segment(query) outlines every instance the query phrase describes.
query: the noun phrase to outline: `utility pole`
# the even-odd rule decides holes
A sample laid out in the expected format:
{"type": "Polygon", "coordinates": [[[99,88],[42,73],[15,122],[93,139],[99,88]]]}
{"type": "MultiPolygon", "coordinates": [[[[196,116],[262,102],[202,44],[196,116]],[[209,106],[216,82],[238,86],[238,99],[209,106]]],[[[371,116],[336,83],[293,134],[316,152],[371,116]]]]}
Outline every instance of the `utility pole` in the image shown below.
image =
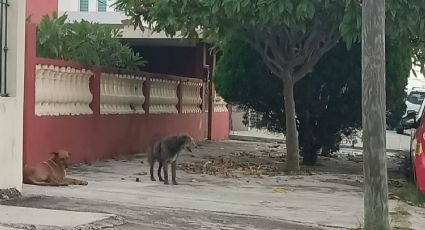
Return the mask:
{"type": "Polygon", "coordinates": [[[386,153],[386,104],[385,81],[385,0],[363,0],[362,7],[362,111],[363,133],[364,173],[364,230],[389,230],[388,197],[388,187],[386,153]]]}

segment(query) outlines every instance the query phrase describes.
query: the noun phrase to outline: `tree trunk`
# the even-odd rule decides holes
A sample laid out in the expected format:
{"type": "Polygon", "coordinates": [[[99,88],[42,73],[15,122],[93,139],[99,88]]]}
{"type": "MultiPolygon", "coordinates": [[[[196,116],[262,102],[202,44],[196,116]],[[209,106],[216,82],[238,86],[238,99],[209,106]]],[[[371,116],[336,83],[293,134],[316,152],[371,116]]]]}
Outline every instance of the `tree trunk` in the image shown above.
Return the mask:
{"type": "Polygon", "coordinates": [[[299,134],[298,132],[298,137],[300,148],[300,154],[303,160],[302,163],[304,165],[312,165],[316,164],[318,155],[318,151],[321,147],[315,134],[315,130],[314,125],[315,120],[312,121],[311,116],[311,112],[308,110],[306,110],[301,123],[301,120],[298,128],[299,134]]]}
{"type": "Polygon", "coordinates": [[[289,81],[285,81],[283,85],[283,90],[285,110],[286,126],[286,140],[287,154],[286,161],[287,159],[286,171],[298,172],[300,171],[299,162],[299,151],[298,134],[296,126],[296,117],[294,95],[294,86],[293,82],[289,81]]]}
{"type": "Polygon", "coordinates": [[[362,95],[363,140],[364,168],[364,215],[365,225],[364,229],[369,230],[373,230],[377,229],[382,230],[390,229],[389,223],[388,206],[388,190],[387,177],[386,154],[386,130],[385,113],[386,109],[385,84],[385,0],[364,0],[362,9],[362,95]]]}

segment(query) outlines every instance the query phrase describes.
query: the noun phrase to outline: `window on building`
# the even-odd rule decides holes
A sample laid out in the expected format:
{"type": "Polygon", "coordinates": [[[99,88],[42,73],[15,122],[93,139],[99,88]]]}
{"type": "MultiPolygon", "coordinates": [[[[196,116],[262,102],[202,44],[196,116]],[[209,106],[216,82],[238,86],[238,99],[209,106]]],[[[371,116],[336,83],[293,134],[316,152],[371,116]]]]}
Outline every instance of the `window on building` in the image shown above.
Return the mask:
{"type": "Polygon", "coordinates": [[[98,0],[98,12],[106,12],[107,10],[107,0],[98,0]]]}
{"type": "Polygon", "coordinates": [[[80,11],[88,11],[89,7],[89,0],[80,0],[80,11]]]}

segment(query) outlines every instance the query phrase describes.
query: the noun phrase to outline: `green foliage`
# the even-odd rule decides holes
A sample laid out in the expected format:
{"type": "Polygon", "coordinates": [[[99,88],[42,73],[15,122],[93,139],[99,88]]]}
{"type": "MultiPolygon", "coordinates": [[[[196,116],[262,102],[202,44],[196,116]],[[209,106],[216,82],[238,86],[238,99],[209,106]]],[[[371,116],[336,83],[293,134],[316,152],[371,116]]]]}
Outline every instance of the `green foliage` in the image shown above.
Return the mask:
{"type": "Polygon", "coordinates": [[[37,38],[37,56],[49,58],[73,61],[85,66],[100,66],[122,68],[136,70],[145,65],[145,63],[140,55],[136,53],[127,45],[123,45],[119,40],[121,33],[119,29],[106,25],[102,25],[97,23],[93,23],[83,20],[80,22],[66,23],[67,17],[66,15],[58,17],[56,13],[51,18],[45,15],[38,25],[37,38]]]}
{"type": "Polygon", "coordinates": [[[402,116],[404,114],[406,107],[405,101],[406,93],[403,89],[406,87],[412,64],[411,59],[413,51],[411,45],[408,40],[403,42],[402,40],[397,41],[391,40],[390,42],[386,42],[386,85],[387,117],[387,125],[392,128],[394,128],[398,126],[402,116]]]}
{"type": "Polygon", "coordinates": [[[414,184],[408,183],[403,185],[403,187],[396,190],[395,192],[398,197],[400,197],[400,199],[406,202],[410,202],[417,206],[424,207],[425,205],[425,194],[421,193],[418,189],[418,187],[414,184]]]}
{"type": "Polygon", "coordinates": [[[54,13],[51,20],[49,16],[44,16],[37,26],[37,56],[41,57],[45,57],[57,59],[64,59],[64,56],[66,56],[67,46],[67,42],[65,38],[69,32],[68,26],[65,23],[67,17],[65,16],[58,17],[57,13],[54,13]]]}
{"type": "Polygon", "coordinates": [[[228,39],[239,38],[247,42],[259,52],[270,70],[277,76],[283,80],[283,75],[287,75],[287,81],[296,82],[310,72],[322,55],[335,45],[340,36],[338,28],[346,21],[352,22],[345,18],[345,10],[359,8],[357,1],[345,0],[287,0],[283,1],[267,0],[207,0],[203,1],[173,0],[118,0],[115,4],[116,8],[122,10],[130,17],[133,24],[143,30],[146,24],[156,32],[162,31],[171,36],[180,35],[187,38],[201,38],[218,44],[228,39]]]}
{"type": "Polygon", "coordinates": [[[326,12],[335,12],[332,14],[327,13],[328,16],[333,18],[342,17],[347,6],[352,4],[339,0],[318,0],[314,1],[304,0],[287,0],[283,1],[267,0],[254,1],[250,0],[213,0],[201,1],[197,0],[193,1],[187,0],[118,0],[115,4],[116,8],[123,11],[128,15],[135,26],[143,28],[142,20],[146,21],[156,31],[164,31],[173,37],[179,30],[184,37],[198,37],[200,31],[204,38],[220,38],[227,37],[229,33],[234,34],[245,32],[250,32],[247,30],[260,30],[285,26],[298,32],[305,31],[309,21],[317,15],[326,12]]]}
{"type": "Polygon", "coordinates": [[[273,75],[267,68],[262,61],[260,55],[251,48],[248,44],[235,41],[230,41],[221,48],[222,52],[218,63],[214,78],[215,87],[218,93],[228,102],[242,107],[248,109],[253,109],[256,113],[261,115],[260,119],[254,120],[253,125],[260,128],[266,127],[270,131],[283,133],[285,129],[285,124],[283,102],[283,88],[280,79],[273,75]]]}
{"type": "Polygon", "coordinates": [[[392,40],[410,40],[413,51],[414,64],[421,67],[423,73],[425,62],[425,57],[423,52],[425,49],[425,1],[421,0],[387,0],[386,14],[387,34],[392,40]]]}
{"type": "MultiPolygon", "coordinates": [[[[361,31],[361,8],[359,0],[288,0],[282,1],[268,0],[160,0],[117,0],[114,6],[118,9],[124,11],[130,18],[135,27],[143,28],[148,25],[156,31],[164,31],[171,36],[175,36],[178,30],[185,37],[199,37],[199,33],[213,41],[220,41],[232,35],[244,35],[253,30],[260,31],[272,29],[278,27],[285,27],[299,35],[306,32],[306,27],[316,17],[338,19],[339,27],[345,42],[349,45],[354,42],[358,42],[361,31]],[[148,24],[143,25],[142,20],[148,24]]],[[[425,29],[425,0],[386,0],[386,30],[390,38],[409,37],[409,38],[424,37],[425,29]]]]}
{"type": "MultiPolygon", "coordinates": [[[[347,52],[345,43],[341,43],[321,59],[312,74],[301,80],[295,87],[296,106],[299,135],[299,141],[305,163],[313,164],[317,156],[318,150],[322,149],[322,155],[338,150],[342,135],[348,136],[361,126],[361,46],[357,43],[347,52]]],[[[216,91],[227,101],[255,111],[257,115],[250,121],[256,128],[265,128],[274,132],[285,132],[285,125],[282,88],[279,79],[270,72],[262,61],[260,55],[247,44],[236,41],[232,41],[225,44],[222,48],[222,54],[218,63],[215,78],[216,91]]],[[[390,115],[400,118],[404,111],[404,89],[410,69],[410,55],[411,49],[400,43],[387,42],[387,108],[390,115]]]]}

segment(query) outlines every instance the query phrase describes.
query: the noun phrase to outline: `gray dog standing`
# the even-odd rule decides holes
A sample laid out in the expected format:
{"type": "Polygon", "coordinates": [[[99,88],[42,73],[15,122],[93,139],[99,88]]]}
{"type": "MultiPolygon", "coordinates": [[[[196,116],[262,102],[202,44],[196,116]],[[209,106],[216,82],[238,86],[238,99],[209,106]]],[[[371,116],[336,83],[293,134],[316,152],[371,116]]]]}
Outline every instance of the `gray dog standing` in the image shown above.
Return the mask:
{"type": "Polygon", "coordinates": [[[159,162],[158,173],[159,181],[164,181],[164,184],[169,184],[168,175],[168,164],[171,164],[172,174],[172,183],[177,186],[176,177],[176,161],[178,157],[183,151],[187,150],[192,152],[192,147],[197,147],[196,143],[194,142],[193,138],[188,135],[180,135],[178,136],[173,136],[167,137],[160,141],[154,142],[154,143],[147,155],[148,161],[150,165],[150,176],[152,181],[156,181],[156,180],[153,174],[155,160],[159,162]],[[164,175],[164,179],[162,178],[161,173],[161,168],[163,168],[164,175]]]}

